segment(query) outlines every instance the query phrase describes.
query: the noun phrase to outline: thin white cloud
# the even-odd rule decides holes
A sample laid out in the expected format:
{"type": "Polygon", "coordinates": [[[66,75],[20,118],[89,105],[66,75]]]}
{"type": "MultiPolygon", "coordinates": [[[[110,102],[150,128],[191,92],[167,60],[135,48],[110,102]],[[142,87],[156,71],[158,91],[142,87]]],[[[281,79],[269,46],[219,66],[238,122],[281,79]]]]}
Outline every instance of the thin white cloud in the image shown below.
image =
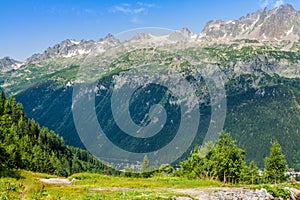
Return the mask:
{"type": "Polygon", "coordinates": [[[108,11],[114,13],[118,13],[130,16],[129,22],[136,24],[141,24],[142,22],[141,17],[148,14],[149,10],[157,6],[154,4],[147,3],[141,2],[137,2],[134,4],[125,3],[117,5],[116,5],[108,9],[108,11]]]}
{"type": "Polygon", "coordinates": [[[114,9],[113,7],[112,12],[119,12],[125,14],[130,14],[128,15],[135,14],[140,14],[145,12],[145,8],[132,8],[128,6],[114,6],[114,9]]]}
{"type": "Polygon", "coordinates": [[[274,6],[274,7],[278,7],[284,4],[284,0],[277,0],[274,6]]]}
{"type": "Polygon", "coordinates": [[[70,7],[60,6],[52,6],[54,7],[44,8],[39,8],[40,12],[47,13],[51,14],[49,15],[59,16],[72,15],[83,16],[87,16],[89,15],[94,16],[98,16],[103,15],[103,11],[102,13],[100,10],[89,8],[70,7]]]}
{"type": "Polygon", "coordinates": [[[259,0],[259,6],[262,8],[268,7],[271,8],[275,8],[280,6],[284,4],[285,3],[284,0],[259,0]]]}
{"type": "Polygon", "coordinates": [[[146,3],[142,2],[137,2],[137,5],[140,6],[150,8],[155,7],[155,4],[146,3]]]}
{"type": "Polygon", "coordinates": [[[146,9],[141,7],[142,8],[139,8],[133,9],[133,13],[136,14],[143,13],[147,10],[146,9]]]}
{"type": "Polygon", "coordinates": [[[132,13],[132,11],[129,7],[124,5],[119,5],[121,6],[115,6],[110,10],[113,12],[119,12],[124,14],[128,14],[132,13]]]}
{"type": "Polygon", "coordinates": [[[259,3],[260,7],[263,8],[268,7],[270,3],[269,0],[260,0],[259,3]]]}
{"type": "Polygon", "coordinates": [[[136,5],[127,4],[129,3],[114,6],[110,9],[108,10],[111,12],[118,13],[122,13],[128,15],[146,14],[148,12],[149,8],[151,8],[155,6],[154,4],[148,4],[140,2],[137,2],[136,5]]]}
{"type": "Polygon", "coordinates": [[[142,21],[139,17],[135,16],[131,18],[130,22],[134,24],[141,24],[142,22],[142,21]]]}

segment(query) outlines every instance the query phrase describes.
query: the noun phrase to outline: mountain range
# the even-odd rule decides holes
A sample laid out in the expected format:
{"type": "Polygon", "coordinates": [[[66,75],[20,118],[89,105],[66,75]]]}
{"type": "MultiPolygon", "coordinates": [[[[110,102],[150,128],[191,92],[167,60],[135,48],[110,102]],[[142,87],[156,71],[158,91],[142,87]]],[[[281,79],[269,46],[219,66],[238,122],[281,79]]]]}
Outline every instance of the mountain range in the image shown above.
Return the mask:
{"type": "MultiPolygon", "coordinates": [[[[247,15],[235,20],[224,21],[222,20],[212,20],[207,23],[201,33],[199,34],[192,33],[189,29],[185,27],[169,35],[169,40],[177,36],[177,40],[183,40],[188,39],[196,42],[215,41],[221,42],[232,41],[242,39],[257,40],[261,42],[267,41],[280,42],[285,41],[294,42],[298,42],[300,35],[300,12],[295,10],[290,4],[282,5],[271,10],[266,8],[247,15]]],[[[23,62],[17,61],[7,57],[0,59],[1,69],[4,70],[16,69],[25,64],[49,59],[57,57],[62,57],[67,58],[87,54],[94,48],[100,47],[104,50],[120,43],[112,34],[108,34],[105,38],[98,40],[100,41],[86,40],[77,41],[75,40],[67,39],[58,44],[54,45],[53,47],[49,47],[42,53],[35,54],[28,58],[23,62]]],[[[133,37],[133,39],[145,39],[141,35],[133,37]]],[[[286,45],[291,48],[293,45],[286,45]]]]}
{"type": "Polygon", "coordinates": [[[5,57],[2,59],[0,59],[0,67],[1,71],[8,71],[20,68],[23,64],[22,62],[15,60],[9,57],[5,57]]]}
{"type": "Polygon", "coordinates": [[[200,35],[200,38],[204,38],[208,37],[213,39],[226,40],[243,39],[247,39],[265,41],[280,41],[285,40],[294,41],[298,41],[300,33],[300,13],[294,9],[291,5],[287,4],[288,5],[282,5],[271,10],[264,9],[240,18],[241,19],[235,20],[226,21],[218,20],[209,21],[200,35]]]}
{"type": "MultiPolygon", "coordinates": [[[[123,77],[121,73],[145,63],[150,55],[155,58],[158,64],[164,63],[174,68],[184,75],[189,82],[196,85],[199,99],[202,99],[200,127],[193,145],[201,145],[203,137],[211,118],[211,106],[206,86],[198,83],[203,78],[199,73],[200,66],[206,67],[213,73],[220,69],[225,75],[227,103],[227,113],[224,128],[231,133],[241,147],[246,149],[247,161],[255,160],[261,168],[272,140],[279,139],[290,166],[300,170],[300,152],[298,147],[300,142],[299,128],[300,116],[300,71],[299,67],[300,55],[300,12],[295,10],[291,5],[287,4],[275,8],[271,10],[265,9],[249,14],[236,20],[225,21],[215,20],[208,22],[200,34],[191,33],[186,27],[163,36],[148,33],[138,34],[128,40],[122,41],[110,34],[98,41],[86,40],[77,41],[68,39],[47,49],[42,53],[33,55],[24,61],[20,62],[7,57],[0,59],[0,87],[17,98],[23,105],[28,116],[34,118],[41,124],[54,130],[64,138],[67,144],[84,147],[76,132],[72,112],[72,91],[75,83],[78,70],[89,54],[95,50],[101,53],[126,46],[134,46],[136,51],[124,51],[107,66],[100,66],[99,84],[105,88],[96,99],[96,114],[109,113],[110,104],[104,99],[111,98],[111,88],[116,77],[123,77]],[[188,61],[190,57],[201,60],[196,67],[188,61]],[[208,68],[212,64],[218,68],[208,68]],[[177,49],[173,51],[166,51],[166,49],[177,49]],[[153,53],[153,46],[157,51],[153,53]]],[[[132,103],[132,116],[135,121],[141,121],[146,114],[148,108],[139,108],[134,105],[146,96],[136,96],[132,103]]],[[[113,123],[107,125],[106,130],[116,131],[113,123]]],[[[87,70],[95,69],[97,63],[93,63],[87,70]]],[[[158,88],[154,88],[158,95],[162,92],[158,88]]],[[[106,116],[105,120],[110,121],[110,116],[106,116]]],[[[125,142],[128,146],[135,145],[125,142]]],[[[183,156],[187,156],[188,150],[183,156]]],[[[121,138],[115,137],[116,141],[121,138]]]]}

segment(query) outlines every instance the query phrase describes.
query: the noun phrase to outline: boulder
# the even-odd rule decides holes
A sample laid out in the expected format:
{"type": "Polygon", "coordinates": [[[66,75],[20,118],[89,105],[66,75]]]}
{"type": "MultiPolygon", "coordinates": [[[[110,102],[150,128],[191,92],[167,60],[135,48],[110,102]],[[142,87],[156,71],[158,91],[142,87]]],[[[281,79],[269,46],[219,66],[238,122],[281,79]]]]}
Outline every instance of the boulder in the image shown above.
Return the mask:
{"type": "Polygon", "coordinates": [[[299,190],[295,188],[287,188],[291,193],[291,198],[294,200],[296,200],[296,198],[300,198],[300,190],[299,190]]]}

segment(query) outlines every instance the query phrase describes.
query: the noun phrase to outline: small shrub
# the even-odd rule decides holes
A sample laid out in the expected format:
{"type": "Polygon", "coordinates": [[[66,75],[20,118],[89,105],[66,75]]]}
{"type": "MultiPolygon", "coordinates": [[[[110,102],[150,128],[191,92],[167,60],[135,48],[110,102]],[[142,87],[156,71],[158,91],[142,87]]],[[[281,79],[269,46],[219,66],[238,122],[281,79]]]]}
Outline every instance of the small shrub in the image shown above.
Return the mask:
{"type": "Polygon", "coordinates": [[[278,186],[275,186],[267,185],[263,187],[274,197],[289,198],[291,196],[290,192],[286,189],[282,188],[278,186]]]}

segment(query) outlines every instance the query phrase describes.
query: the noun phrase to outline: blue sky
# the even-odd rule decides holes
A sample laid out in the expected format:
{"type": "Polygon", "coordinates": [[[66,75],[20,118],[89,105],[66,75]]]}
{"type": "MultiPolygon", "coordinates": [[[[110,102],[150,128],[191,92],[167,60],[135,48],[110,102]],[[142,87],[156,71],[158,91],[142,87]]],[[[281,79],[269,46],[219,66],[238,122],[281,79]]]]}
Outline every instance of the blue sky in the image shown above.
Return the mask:
{"type": "Polygon", "coordinates": [[[107,1],[99,0],[83,0],[79,1],[75,0],[22,0],[18,1],[14,0],[0,0],[0,22],[1,26],[0,33],[0,58],[7,56],[20,60],[23,60],[33,54],[42,52],[48,47],[60,42],[65,39],[88,39],[99,40],[109,33],[116,34],[131,29],[145,27],[159,27],[171,29],[179,29],[185,26],[195,33],[200,33],[207,21],[214,19],[225,19],[223,20],[235,19],[267,6],[272,9],[275,5],[286,3],[291,3],[295,9],[300,10],[300,0],[240,0],[232,1],[210,0],[167,0],[163,1],[155,0],[140,0],[136,1],[128,0],[107,1]]]}

